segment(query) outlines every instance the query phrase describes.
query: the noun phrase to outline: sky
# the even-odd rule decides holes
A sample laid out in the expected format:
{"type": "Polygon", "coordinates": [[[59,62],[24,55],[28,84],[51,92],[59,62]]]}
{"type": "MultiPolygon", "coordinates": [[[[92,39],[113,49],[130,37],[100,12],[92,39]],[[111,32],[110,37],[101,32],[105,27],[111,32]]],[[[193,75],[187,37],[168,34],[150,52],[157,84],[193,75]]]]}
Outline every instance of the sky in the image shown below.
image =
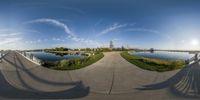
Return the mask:
{"type": "Polygon", "coordinates": [[[148,48],[167,49],[190,50],[200,50],[200,0],[0,0],[0,49],[29,49],[52,48],[58,47],[81,48],[89,47],[93,48],[100,47],[108,47],[111,40],[112,40],[115,47],[122,47],[120,46],[135,48],[148,48]]]}

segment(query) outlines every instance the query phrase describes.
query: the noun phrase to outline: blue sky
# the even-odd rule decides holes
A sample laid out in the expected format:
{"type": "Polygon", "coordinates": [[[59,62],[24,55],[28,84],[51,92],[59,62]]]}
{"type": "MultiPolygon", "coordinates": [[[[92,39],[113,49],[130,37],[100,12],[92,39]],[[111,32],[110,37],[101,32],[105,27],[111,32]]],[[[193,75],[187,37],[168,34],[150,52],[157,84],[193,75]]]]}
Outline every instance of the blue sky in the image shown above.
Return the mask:
{"type": "Polygon", "coordinates": [[[48,48],[59,47],[61,46],[73,48],[90,47],[108,47],[110,40],[113,40],[115,47],[121,47],[122,45],[134,48],[145,48],[174,49],[200,50],[200,44],[199,42],[200,38],[200,0],[0,0],[0,49],[27,49],[48,48]]]}

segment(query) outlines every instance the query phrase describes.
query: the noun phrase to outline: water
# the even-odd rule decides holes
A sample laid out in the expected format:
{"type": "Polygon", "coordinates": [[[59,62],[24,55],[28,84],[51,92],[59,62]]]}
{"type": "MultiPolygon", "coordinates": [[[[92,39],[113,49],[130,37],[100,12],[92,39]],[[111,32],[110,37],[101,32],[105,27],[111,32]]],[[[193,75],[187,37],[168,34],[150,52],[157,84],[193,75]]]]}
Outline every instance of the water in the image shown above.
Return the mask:
{"type": "Polygon", "coordinates": [[[160,51],[154,51],[156,52],[151,53],[153,52],[132,52],[131,54],[144,57],[149,58],[161,59],[168,60],[186,60],[193,57],[194,55],[195,54],[190,54],[187,52],[174,52],[160,51]]]}
{"type": "Polygon", "coordinates": [[[70,54],[62,55],[58,55],[50,53],[38,51],[36,52],[28,52],[26,53],[30,53],[37,58],[44,61],[57,61],[65,59],[71,59],[80,58],[84,58],[84,56],[78,55],[68,55],[70,54]]]}

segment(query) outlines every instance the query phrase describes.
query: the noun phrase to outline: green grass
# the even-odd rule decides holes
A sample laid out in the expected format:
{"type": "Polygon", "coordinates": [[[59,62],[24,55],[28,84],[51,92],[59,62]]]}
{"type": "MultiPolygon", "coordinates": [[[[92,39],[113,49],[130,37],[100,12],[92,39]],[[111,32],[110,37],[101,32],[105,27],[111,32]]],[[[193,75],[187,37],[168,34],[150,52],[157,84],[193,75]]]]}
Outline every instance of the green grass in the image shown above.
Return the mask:
{"type": "Polygon", "coordinates": [[[122,52],[121,55],[122,57],[131,63],[143,69],[149,70],[152,71],[156,71],[160,72],[169,71],[182,68],[183,66],[184,68],[185,62],[182,60],[168,60],[154,59],[146,58],[133,55],[131,55],[127,52],[122,52]]]}
{"type": "Polygon", "coordinates": [[[45,62],[43,66],[53,69],[60,70],[73,70],[82,68],[90,65],[96,62],[102,58],[104,57],[103,53],[99,52],[97,53],[95,53],[95,54],[88,57],[86,57],[82,59],[78,59],[64,60],[59,61],[55,62],[45,62]]]}

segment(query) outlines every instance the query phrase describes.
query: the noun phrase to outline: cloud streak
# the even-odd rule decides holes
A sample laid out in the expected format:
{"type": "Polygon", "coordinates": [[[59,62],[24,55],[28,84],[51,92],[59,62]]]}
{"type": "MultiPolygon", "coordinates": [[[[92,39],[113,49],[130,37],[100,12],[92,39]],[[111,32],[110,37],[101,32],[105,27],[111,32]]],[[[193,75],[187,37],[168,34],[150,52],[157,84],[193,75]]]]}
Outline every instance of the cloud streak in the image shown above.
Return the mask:
{"type": "Polygon", "coordinates": [[[138,32],[147,32],[159,35],[162,35],[168,38],[168,39],[172,39],[171,38],[170,36],[165,34],[160,34],[162,33],[156,30],[144,28],[127,28],[129,29],[125,29],[124,32],[129,32],[133,31],[138,32]]]}
{"type": "Polygon", "coordinates": [[[130,28],[125,30],[126,32],[129,31],[138,31],[147,32],[159,34],[160,32],[156,30],[149,29],[143,28],[130,28]]]}
{"type": "Polygon", "coordinates": [[[9,49],[13,48],[14,45],[16,45],[16,46],[20,43],[22,39],[20,35],[21,34],[23,33],[17,32],[12,32],[8,29],[0,29],[0,41],[1,39],[0,45],[0,49],[9,49]]]}
{"type": "Polygon", "coordinates": [[[0,38],[12,36],[20,35],[22,33],[19,32],[15,32],[17,33],[2,33],[0,34],[0,38]]]}
{"type": "Polygon", "coordinates": [[[19,41],[23,39],[19,37],[8,37],[10,38],[6,38],[2,40],[4,41],[0,42],[0,46],[7,45],[14,43],[17,41],[19,41]]]}
{"type": "Polygon", "coordinates": [[[63,28],[66,33],[72,36],[75,36],[75,34],[71,31],[67,25],[57,20],[53,19],[45,18],[41,18],[43,19],[38,19],[27,22],[24,24],[37,23],[48,23],[56,26],[59,27],[63,28]]]}
{"type": "Polygon", "coordinates": [[[95,45],[93,46],[98,46],[101,44],[96,41],[88,39],[82,38],[79,37],[75,35],[75,33],[70,30],[70,29],[66,24],[59,21],[55,19],[43,18],[42,19],[38,19],[26,22],[25,23],[25,24],[40,23],[46,23],[51,24],[58,27],[63,28],[66,34],[67,33],[68,34],[67,39],[73,40],[73,41],[82,43],[86,44],[95,45]]]}
{"type": "Polygon", "coordinates": [[[127,26],[127,24],[120,24],[114,23],[114,24],[108,27],[99,33],[98,36],[104,35],[109,33],[118,29],[123,28],[127,26]]]}

